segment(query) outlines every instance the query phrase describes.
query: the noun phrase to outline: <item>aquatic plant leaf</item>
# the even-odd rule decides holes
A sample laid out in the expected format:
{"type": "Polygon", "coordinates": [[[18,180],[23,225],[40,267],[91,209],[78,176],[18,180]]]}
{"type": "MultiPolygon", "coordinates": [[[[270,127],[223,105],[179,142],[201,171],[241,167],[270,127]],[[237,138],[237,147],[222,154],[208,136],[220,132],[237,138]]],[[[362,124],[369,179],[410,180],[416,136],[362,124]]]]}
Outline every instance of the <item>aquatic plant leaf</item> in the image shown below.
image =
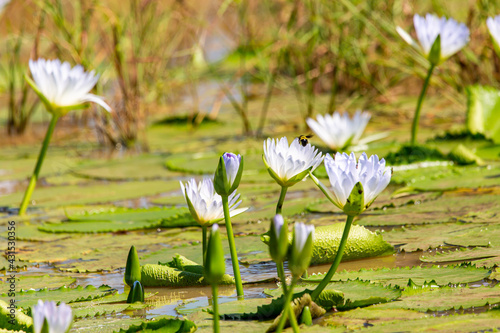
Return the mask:
{"type": "Polygon", "coordinates": [[[444,316],[427,316],[421,319],[407,320],[403,320],[391,323],[364,328],[362,332],[401,332],[405,331],[416,332],[441,332],[445,333],[460,332],[470,332],[493,331],[498,330],[499,326],[500,314],[498,310],[492,310],[485,313],[473,314],[459,314],[444,316]]]}
{"type": "MultiPolygon", "coordinates": [[[[369,269],[362,269],[358,271],[345,271],[338,272],[333,276],[332,281],[345,281],[357,279],[374,282],[381,283],[387,286],[391,285],[403,288],[407,286],[410,278],[415,284],[420,286],[429,281],[434,280],[437,285],[442,286],[450,284],[459,284],[473,282],[486,278],[491,274],[491,270],[482,268],[478,268],[469,264],[463,264],[455,266],[437,267],[412,267],[369,269]]],[[[326,274],[313,274],[302,280],[305,282],[320,282],[326,274]]]]}
{"type": "MultiPolygon", "coordinates": [[[[68,220],[73,221],[161,221],[163,220],[168,221],[189,213],[188,208],[171,208],[173,207],[165,208],[160,207],[142,208],[136,208],[115,207],[110,209],[105,209],[105,208],[98,210],[83,211],[69,215],[67,215],[68,220]]],[[[173,224],[172,226],[184,227],[182,225],[177,225],[173,224]]]]}
{"type": "Polygon", "coordinates": [[[437,287],[409,288],[405,290],[400,300],[394,302],[378,305],[377,308],[382,309],[410,309],[424,312],[431,311],[442,311],[461,308],[466,309],[473,307],[478,307],[493,304],[500,303],[500,284],[492,287],[484,286],[474,288],[464,287],[437,287]]]}
{"type": "Polygon", "coordinates": [[[388,309],[382,310],[372,306],[370,307],[359,308],[348,311],[344,311],[333,313],[332,315],[325,317],[323,323],[330,328],[331,327],[336,327],[341,326],[346,327],[346,330],[364,329],[367,327],[376,326],[387,323],[417,319],[427,317],[423,313],[411,310],[399,309],[388,309]]]}
{"type": "Polygon", "coordinates": [[[119,333],[129,333],[151,331],[160,331],[166,333],[190,333],[196,331],[197,328],[194,322],[188,320],[176,318],[163,318],[161,319],[157,319],[153,321],[143,322],[139,325],[131,325],[127,330],[120,329],[119,333]]]}
{"type": "Polygon", "coordinates": [[[7,330],[6,333],[13,332],[21,331],[26,332],[31,331],[33,323],[33,319],[22,312],[18,309],[14,308],[14,317],[12,317],[11,308],[12,306],[8,299],[5,301],[0,299],[0,332],[4,332],[3,328],[7,330]]]}
{"type": "MultiPolygon", "coordinates": [[[[177,190],[179,186],[178,182],[172,181],[155,180],[153,181],[135,181],[119,183],[107,183],[84,186],[74,185],[65,186],[43,187],[37,189],[33,194],[32,199],[35,203],[32,207],[41,207],[48,208],[61,206],[112,202],[154,195],[164,192],[177,190]]],[[[2,196],[2,205],[17,207],[20,203],[24,194],[22,191],[2,196]]]]}
{"type": "Polygon", "coordinates": [[[473,85],[466,88],[467,96],[467,119],[466,124],[469,131],[474,134],[479,133],[483,134],[488,138],[492,139],[496,144],[500,143],[500,91],[493,87],[477,85],[473,85]]]}
{"type": "MultiPolygon", "coordinates": [[[[271,322],[265,322],[254,320],[247,320],[243,321],[237,320],[221,320],[220,323],[221,332],[265,332],[269,327],[271,322]]],[[[212,332],[213,328],[213,320],[212,315],[206,311],[198,311],[191,314],[186,318],[195,322],[198,328],[198,332],[212,332]]],[[[240,303],[243,303],[248,301],[259,300],[268,300],[270,299],[260,298],[258,299],[246,299],[240,303]]],[[[237,306],[236,302],[231,304],[237,306]]],[[[221,306],[226,303],[224,303],[219,305],[221,306]]]]}
{"type": "Polygon", "coordinates": [[[49,233],[100,233],[113,232],[137,230],[160,227],[161,221],[75,221],[77,222],[47,223],[46,223],[37,228],[40,229],[38,230],[49,233]]]}
{"type": "Polygon", "coordinates": [[[482,266],[491,267],[495,265],[500,265],[500,247],[491,247],[483,248],[479,247],[471,249],[462,247],[451,251],[442,252],[438,252],[433,255],[424,255],[420,257],[420,260],[424,262],[439,263],[445,262],[460,261],[472,261],[477,266],[482,266]],[[479,260],[481,259],[489,259],[487,260],[479,260]]]}
{"type": "MultiPolygon", "coordinates": [[[[200,285],[205,285],[209,284],[205,279],[203,272],[203,266],[197,264],[180,255],[176,255],[173,259],[173,261],[160,265],[156,264],[146,264],[141,267],[141,283],[146,287],[182,287],[200,285]]],[[[234,278],[226,274],[221,279],[219,284],[234,284],[234,278]]]]}
{"type": "MultiPolygon", "coordinates": [[[[351,228],[342,259],[344,261],[391,254],[394,252],[393,247],[385,241],[381,235],[370,231],[362,226],[354,225],[351,228]]],[[[344,228],[345,223],[337,223],[329,226],[321,226],[316,228],[313,246],[313,252],[311,261],[311,265],[330,263],[334,261],[344,228]]]]}
{"type": "Polygon", "coordinates": [[[466,246],[479,246],[486,247],[490,246],[495,247],[500,247],[500,224],[479,224],[474,227],[467,229],[460,233],[450,233],[446,238],[446,243],[451,245],[466,246]]]}
{"type": "MultiPolygon", "coordinates": [[[[120,332],[126,332],[130,327],[133,332],[137,332],[136,328],[140,328],[144,324],[160,322],[162,319],[183,321],[171,316],[159,316],[155,317],[150,320],[147,320],[140,316],[124,316],[120,314],[110,314],[110,315],[94,317],[89,317],[76,320],[72,326],[72,330],[85,333],[93,333],[97,332],[108,333],[123,331],[120,332]]],[[[163,332],[163,329],[153,330],[144,329],[143,332],[163,332]]],[[[170,331],[167,326],[165,332],[177,332],[176,330],[170,331]]],[[[174,322],[171,327],[175,327],[174,322]]],[[[192,332],[191,330],[186,332],[192,332]]]]}
{"type": "MultiPolygon", "coordinates": [[[[74,277],[58,275],[38,275],[32,276],[20,275],[16,275],[15,281],[16,279],[15,285],[16,291],[26,290],[33,289],[45,289],[43,288],[51,289],[58,288],[64,286],[68,287],[76,281],[74,277]]],[[[9,275],[0,277],[0,294],[7,293],[10,287],[10,281],[7,281],[9,275]]]]}
{"type": "MultiPolygon", "coordinates": [[[[43,289],[38,291],[32,290],[17,292],[18,302],[15,304],[20,308],[26,309],[36,304],[39,299],[46,301],[52,301],[68,303],[79,302],[90,300],[106,296],[115,293],[117,290],[105,285],[99,287],[99,288],[89,285],[90,286],[83,287],[79,286],[75,288],[69,288],[64,286],[54,290],[43,289]]],[[[8,294],[4,293],[1,296],[4,301],[7,298],[8,294]]]]}

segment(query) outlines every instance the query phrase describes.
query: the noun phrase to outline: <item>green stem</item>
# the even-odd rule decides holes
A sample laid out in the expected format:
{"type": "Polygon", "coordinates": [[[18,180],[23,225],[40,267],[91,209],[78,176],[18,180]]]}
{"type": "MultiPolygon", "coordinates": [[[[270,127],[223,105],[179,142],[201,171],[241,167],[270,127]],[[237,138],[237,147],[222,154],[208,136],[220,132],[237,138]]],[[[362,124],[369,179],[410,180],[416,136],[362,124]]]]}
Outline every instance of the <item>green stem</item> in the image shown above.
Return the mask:
{"type": "Polygon", "coordinates": [[[38,179],[39,175],[49,144],[50,140],[59,117],[54,115],[53,115],[45,136],[38,158],[33,174],[31,178],[28,186],[24,195],[21,205],[19,209],[19,216],[25,215],[30,200],[38,179]]]}
{"type": "Polygon", "coordinates": [[[207,227],[208,226],[204,225],[202,227],[202,239],[203,237],[202,243],[202,247],[203,265],[205,268],[206,261],[207,243],[207,227]]]}
{"type": "Polygon", "coordinates": [[[234,236],[230,219],[229,207],[228,200],[228,196],[222,196],[223,208],[224,210],[225,222],[227,233],[230,250],[233,269],[238,299],[243,299],[244,297],[243,289],[238,260],[236,249],[235,245],[234,236]]]}
{"type": "Polygon", "coordinates": [[[219,333],[220,331],[219,317],[218,304],[218,285],[216,284],[212,284],[212,297],[213,317],[213,332],[215,333],[219,333]]]}
{"type": "Polygon", "coordinates": [[[287,293],[286,277],[285,274],[284,269],[283,262],[278,262],[280,263],[276,263],[278,276],[282,284],[283,292],[285,296],[287,293]]]}
{"type": "MultiPolygon", "coordinates": [[[[290,313],[290,317],[295,317],[294,313],[293,315],[293,310],[290,306],[292,300],[293,294],[293,289],[295,282],[295,277],[292,277],[292,282],[289,288],[288,292],[285,296],[285,302],[281,317],[276,330],[277,333],[280,333],[283,329],[285,325],[288,316],[290,313]]],[[[290,318],[294,332],[296,332],[296,328],[293,325],[293,320],[294,319],[290,318]]]]}
{"type": "Polygon", "coordinates": [[[276,214],[281,214],[284,201],[288,187],[284,187],[284,185],[281,189],[281,191],[278,203],[277,204],[276,210],[276,214]]]}
{"type": "Polygon", "coordinates": [[[419,120],[421,108],[432,74],[435,67],[435,65],[431,64],[427,74],[427,76],[424,82],[424,84],[418,100],[413,121],[412,127],[411,138],[411,146],[415,146],[416,142],[416,138],[418,129],[419,120]]]}
{"type": "Polygon", "coordinates": [[[348,216],[347,219],[339,247],[333,263],[329,270],[324,278],[312,293],[311,297],[314,302],[320,294],[331,280],[337,269],[340,263],[347,241],[349,233],[354,217],[355,216],[348,216]]]}

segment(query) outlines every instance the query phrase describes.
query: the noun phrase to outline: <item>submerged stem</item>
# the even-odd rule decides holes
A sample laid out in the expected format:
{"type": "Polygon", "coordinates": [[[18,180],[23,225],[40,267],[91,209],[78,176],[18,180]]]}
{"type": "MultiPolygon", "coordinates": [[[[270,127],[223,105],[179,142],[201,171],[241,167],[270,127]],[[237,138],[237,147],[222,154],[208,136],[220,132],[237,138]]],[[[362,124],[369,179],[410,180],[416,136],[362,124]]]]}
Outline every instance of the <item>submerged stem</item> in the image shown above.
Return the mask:
{"type": "Polygon", "coordinates": [[[55,127],[59,118],[57,115],[53,115],[45,136],[38,158],[34,171],[24,195],[18,214],[21,216],[25,214],[30,200],[38,179],[39,175],[49,144],[51,138],[55,127]]]}
{"type": "Polygon", "coordinates": [[[222,200],[224,212],[225,222],[227,233],[230,250],[233,269],[238,299],[243,299],[244,295],[242,283],[239,266],[237,254],[235,246],[234,236],[230,219],[229,207],[228,200],[228,196],[222,196],[222,200]]]}
{"type": "Polygon", "coordinates": [[[411,140],[411,146],[415,146],[416,142],[416,138],[418,129],[420,113],[424,98],[435,66],[434,64],[431,64],[427,74],[427,76],[424,82],[417,104],[413,121],[412,125],[411,140]]]}
{"type": "Polygon", "coordinates": [[[354,217],[348,215],[341,241],[340,242],[338,250],[333,263],[326,275],[320,283],[312,293],[311,297],[314,302],[330,281],[335,273],[340,263],[347,241],[349,233],[354,217]]]}

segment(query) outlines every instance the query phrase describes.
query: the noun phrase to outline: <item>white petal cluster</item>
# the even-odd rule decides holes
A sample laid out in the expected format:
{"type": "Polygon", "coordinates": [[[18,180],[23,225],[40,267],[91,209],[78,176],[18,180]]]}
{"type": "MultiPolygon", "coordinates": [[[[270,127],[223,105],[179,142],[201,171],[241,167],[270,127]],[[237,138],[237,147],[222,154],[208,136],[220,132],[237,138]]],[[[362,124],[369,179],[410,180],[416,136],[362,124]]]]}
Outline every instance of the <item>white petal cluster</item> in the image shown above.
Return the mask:
{"type": "Polygon", "coordinates": [[[41,300],[39,300],[37,305],[34,306],[33,311],[33,329],[34,333],[41,333],[43,326],[45,318],[49,326],[49,333],[64,333],[68,331],[73,319],[71,307],[63,303],[61,303],[58,307],[54,301],[48,301],[44,302],[41,300]]]}
{"type": "Polygon", "coordinates": [[[384,159],[379,160],[378,155],[373,155],[368,158],[364,152],[357,163],[354,153],[349,155],[337,153],[334,160],[328,153],[325,159],[325,167],[332,187],[333,197],[337,206],[341,208],[345,206],[348,198],[357,182],[361,182],[364,190],[364,202],[365,206],[369,206],[376,198],[389,184],[392,174],[390,169],[386,167],[384,159]]]}
{"type": "Polygon", "coordinates": [[[223,154],[223,158],[226,170],[226,174],[229,186],[232,187],[232,185],[238,173],[241,161],[241,155],[228,152],[227,152],[223,154]]]}
{"type": "Polygon", "coordinates": [[[322,154],[313,146],[309,144],[305,147],[301,145],[298,139],[294,139],[289,147],[287,138],[284,137],[280,139],[267,139],[264,143],[263,148],[265,161],[269,167],[278,176],[281,181],[285,183],[292,178],[297,175],[312,167],[311,171],[316,169],[320,165],[323,160],[322,154]]]}
{"type": "Polygon", "coordinates": [[[346,111],[341,115],[338,111],[332,114],[318,115],[316,119],[308,118],[306,121],[311,130],[331,149],[337,151],[344,148],[348,145],[357,143],[361,137],[371,117],[371,115],[367,112],[362,112],[358,110],[351,119],[346,111]]]}
{"type": "Polygon", "coordinates": [[[296,223],[294,226],[294,243],[293,245],[297,251],[297,253],[301,253],[303,250],[309,235],[313,235],[311,236],[314,237],[314,226],[312,225],[307,225],[303,223],[296,223]]]}
{"type": "Polygon", "coordinates": [[[432,46],[438,35],[440,35],[441,50],[440,54],[442,60],[446,59],[454,54],[464,47],[468,43],[470,32],[466,25],[458,22],[451,18],[439,17],[432,14],[428,14],[424,17],[420,17],[417,13],[414,17],[414,26],[420,46],[412,39],[410,35],[401,28],[397,26],[397,31],[406,42],[420,50],[428,59],[432,46]]]}
{"type": "Polygon", "coordinates": [[[273,217],[272,222],[274,224],[274,228],[276,236],[276,239],[279,239],[280,237],[281,230],[284,224],[284,220],[282,215],[281,214],[277,214],[273,217]]]}
{"type": "Polygon", "coordinates": [[[80,64],[72,68],[68,62],[61,63],[59,59],[53,60],[38,59],[37,61],[30,60],[29,65],[33,79],[38,89],[54,107],[64,107],[82,104],[86,102],[93,102],[100,105],[108,111],[112,110],[100,97],[88,92],[95,86],[100,75],[96,75],[94,71],[86,72],[80,64]]]}
{"type": "Polygon", "coordinates": [[[491,35],[497,44],[500,45],[500,15],[499,15],[495,17],[489,17],[486,21],[488,29],[491,35]]]}
{"type": "MultiPolygon", "coordinates": [[[[197,184],[195,179],[191,179],[184,185],[181,181],[180,183],[181,189],[185,198],[188,197],[194,211],[192,211],[193,216],[200,225],[210,224],[223,219],[224,217],[222,199],[220,195],[216,193],[214,187],[212,179],[208,178],[204,178],[197,184]]],[[[235,210],[242,202],[237,200],[241,196],[234,191],[228,198],[229,200],[229,209],[232,216],[242,211],[240,210],[235,210]]]]}

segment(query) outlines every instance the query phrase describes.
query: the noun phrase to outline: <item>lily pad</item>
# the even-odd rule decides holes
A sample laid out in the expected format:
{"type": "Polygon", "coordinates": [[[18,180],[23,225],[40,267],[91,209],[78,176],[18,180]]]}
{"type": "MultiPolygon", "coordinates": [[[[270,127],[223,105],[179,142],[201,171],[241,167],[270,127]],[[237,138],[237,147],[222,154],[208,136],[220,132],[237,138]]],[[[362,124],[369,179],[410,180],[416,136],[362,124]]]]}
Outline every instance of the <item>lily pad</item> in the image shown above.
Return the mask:
{"type": "Polygon", "coordinates": [[[405,290],[401,299],[398,301],[376,306],[380,309],[410,309],[424,312],[431,311],[442,311],[461,308],[466,309],[473,307],[478,307],[493,304],[500,303],[500,285],[492,287],[484,286],[475,288],[463,287],[429,287],[414,289],[409,289],[405,290]]]}
{"type": "Polygon", "coordinates": [[[80,221],[78,222],[46,223],[39,227],[38,229],[44,232],[51,233],[97,233],[114,232],[136,230],[160,227],[162,221],[80,221]]]}
{"type": "MultiPolygon", "coordinates": [[[[16,293],[17,300],[16,304],[18,308],[26,309],[36,304],[39,299],[46,301],[52,301],[68,303],[78,302],[90,300],[106,296],[115,293],[117,290],[104,285],[98,288],[90,285],[84,288],[80,286],[73,288],[69,288],[64,286],[54,290],[49,290],[46,288],[38,291],[32,290],[22,291],[16,293]]],[[[3,300],[7,299],[8,295],[5,293],[1,295],[3,300]]]]}
{"type": "MultiPolygon", "coordinates": [[[[69,286],[75,282],[76,282],[76,279],[72,277],[58,275],[60,276],[49,275],[27,276],[19,275],[15,277],[15,285],[16,291],[26,290],[32,289],[36,290],[41,289],[51,289],[58,288],[64,286],[69,286]]],[[[10,288],[10,281],[7,281],[9,275],[0,278],[0,294],[7,293],[10,288]]]]}
{"type": "Polygon", "coordinates": [[[487,247],[489,248],[475,248],[471,249],[467,248],[458,248],[453,251],[441,252],[437,252],[435,255],[421,256],[420,260],[424,262],[439,263],[457,261],[474,261],[474,264],[481,266],[485,266],[490,267],[496,265],[500,265],[500,248],[487,247]],[[487,260],[479,260],[481,259],[489,259],[487,260]]]}
{"type": "MultiPolygon", "coordinates": [[[[173,261],[161,265],[147,264],[141,267],[141,282],[144,287],[182,287],[208,284],[204,277],[203,270],[203,266],[197,264],[189,260],[182,256],[178,255],[173,257],[173,261]]],[[[220,284],[234,284],[234,278],[226,274],[221,279],[220,284]]]]}
{"type": "MultiPolygon", "coordinates": [[[[367,269],[362,269],[358,271],[344,271],[336,273],[333,277],[331,281],[345,281],[355,279],[363,280],[396,286],[403,288],[407,286],[410,279],[417,285],[422,285],[426,282],[434,281],[437,285],[442,286],[450,284],[458,284],[474,282],[487,278],[491,274],[491,270],[482,268],[477,268],[471,265],[463,264],[458,266],[436,267],[414,267],[367,269]]],[[[326,274],[313,274],[302,280],[306,282],[320,282],[326,274]]]]}
{"type": "MultiPolygon", "coordinates": [[[[174,320],[180,323],[171,323],[171,328],[175,328],[177,324],[179,329],[181,327],[183,319],[175,319],[170,316],[162,316],[154,317],[150,321],[138,316],[131,317],[119,315],[103,316],[90,318],[86,318],[78,320],[72,325],[72,329],[78,332],[87,333],[101,332],[103,333],[122,332],[126,332],[129,328],[133,327],[131,332],[137,332],[137,327],[143,327],[141,326],[151,324],[154,328],[155,323],[159,323],[164,317],[168,320],[174,320]]],[[[167,328],[164,330],[160,329],[156,330],[151,329],[151,330],[146,329],[144,332],[170,332],[175,333],[179,330],[169,330],[167,328]]],[[[186,331],[180,331],[181,332],[193,332],[193,329],[186,331]]],[[[192,325],[188,324],[185,328],[192,325]]]]}

